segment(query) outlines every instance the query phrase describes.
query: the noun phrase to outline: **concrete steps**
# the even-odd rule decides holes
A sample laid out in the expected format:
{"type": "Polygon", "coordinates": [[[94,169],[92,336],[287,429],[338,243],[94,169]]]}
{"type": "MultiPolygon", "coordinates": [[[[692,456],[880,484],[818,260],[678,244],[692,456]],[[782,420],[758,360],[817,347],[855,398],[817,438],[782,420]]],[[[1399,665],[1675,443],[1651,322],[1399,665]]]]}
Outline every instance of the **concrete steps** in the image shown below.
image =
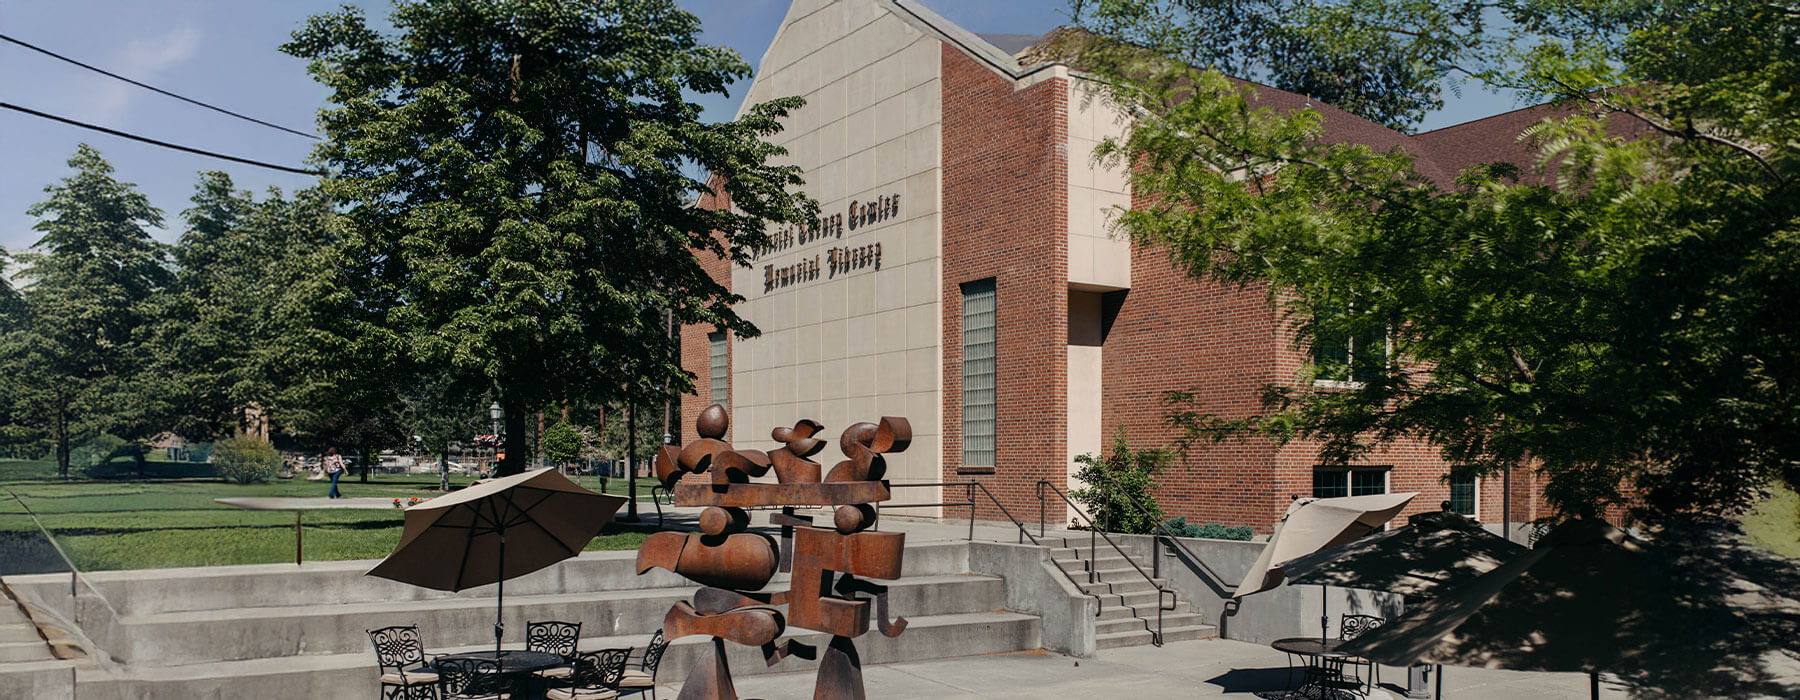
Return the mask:
{"type": "MultiPolygon", "coordinates": [[[[393,625],[418,625],[429,653],[490,649],[496,608],[493,586],[456,593],[432,591],[364,576],[372,562],[324,562],[305,564],[100,573],[89,577],[106,595],[107,606],[92,596],[70,603],[64,579],[23,577],[24,599],[36,606],[79,605],[83,630],[107,663],[78,665],[76,678],[82,700],[168,698],[327,698],[376,696],[378,674],[366,630],[393,625]]],[[[1038,616],[1008,611],[1007,581],[999,576],[970,573],[969,544],[962,542],[922,542],[907,548],[902,579],[887,582],[890,614],[907,618],[909,625],[901,636],[889,639],[874,631],[855,640],[865,663],[899,662],[1038,649],[1043,646],[1042,622],[1038,616]]],[[[695,585],[659,569],[640,576],[635,572],[635,552],[592,552],[507,583],[504,615],[508,649],[521,645],[528,619],[582,621],[584,650],[645,646],[674,602],[691,599],[695,585]]],[[[817,663],[791,657],[770,668],[757,649],[727,645],[730,663],[737,675],[805,670],[817,663]]],[[[676,640],[665,655],[660,680],[679,682],[708,640],[697,637],[676,640]]],[[[828,636],[792,628],[785,636],[822,647],[828,636]]],[[[786,590],[787,575],[772,580],[767,590],[786,590]]]]}
{"type": "MultiPolygon", "coordinates": [[[[1141,645],[1154,643],[1159,609],[1171,599],[1157,590],[1170,585],[1166,578],[1147,578],[1145,574],[1151,572],[1148,558],[1129,548],[1123,554],[1102,542],[1099,548],[1092,550],[1085,546],[1052,547],[1050,554],[1051,562],[1073,578],[1082,592],[1097,595],[1101,606],[1099,616],[1094,620],[1096,648],[1103,649],[1141,645]]],[[[1217,628],[1209,624],[1184,601],[1177,599],[1173,610],[1161,610],[1161,633],[1164,642],[1217,637],[1217,628]]]]}
{"type": "MultiPolygon", "coordinates": [[[[83,672],[80,682],[82,700],[186,700],[192,698],[350,698],[377,697],[379,692],[373,651],[166,666],[130,668],[111,675],[83,672]]],[[[990,612],[909,617],[909,626],[901,636],[887,639],[874,631],[855,640],[864,664],[889,663],[1033,649],[1041,645],[1037,617],[1015,613],[990,612]]],[[[758,649],[727,644],[727,655],[734,677],[815,669],[817,663],[791,656],[772,667],[765,664],[758,649]]],[[[680,682],[708,641],[697,636],[673,641],[666,653],[658,673],[659,683],[680,682]]],[[[624,647],[642,648],[650,639],[648,634],[582,638],[578,648],[585,650],[624,647]]],[[[822,645],[830,641],[827,635],[797,629],[791,636],[809,644],[822,645]]],[[[486,644],[426,648],[432,654],[482,650],[486,644]]]]}

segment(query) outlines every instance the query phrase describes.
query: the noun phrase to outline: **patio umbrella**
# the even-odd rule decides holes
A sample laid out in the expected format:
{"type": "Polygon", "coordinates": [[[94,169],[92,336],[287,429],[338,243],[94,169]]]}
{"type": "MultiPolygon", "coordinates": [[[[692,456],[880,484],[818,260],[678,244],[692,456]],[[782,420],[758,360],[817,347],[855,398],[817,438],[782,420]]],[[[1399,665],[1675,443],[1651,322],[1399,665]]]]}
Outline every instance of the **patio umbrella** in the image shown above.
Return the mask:
{"type": "Polygon", "coordinates": [[[503,609],[504,581],[539,570],[581,552],[626,499],[585,490],[551,468],[486,481],[407,508],[402,536],[394,551],[366,574],[438,590],[456,591],[499,582],[495,635],[497,653],[504,630],[500,615],[503,609]]]}
{"type": "MultiPolygon", "coordinates": [[[[1290,583],[1330,585],[1395,593],[1406,596],[1410,605],[1466,583],[1526,552],[1526,548],[1489,532],[1470,518],[1446,511],[1411,515],[1406,526],[1385,531],[1293,559],[1281,567],[1290,583]]],[[[1441,693],[1441,666],[1434,675],[1441,693]]]]}
{"type": "Polygon", "coordinates": [[[1341,651],[1395,666],[1425,663],[1536,671],[1589,673],[1591,695],[1598,697],[1598,673],[1614,673],[1638,689],[1674,697],[1800,697],[1800,570],[1794,562],[1744,544],[1722,520],[1668,529],[1648,543],[1597,520],[1576,518],[1547,533],[1532,550],[1455,589],[1423,602],[1405,615],[1346,644],[1341,651]]]}
{"type": "Polygon", "coordinates": [[[1491,533],[1467,517],[1452,512],[1432,512],[1411,516],[1405,525],[1292,559],[1280,567],[1289,583],[1316,584],[1398,593],[1415,602],[1468,582],[1528,550],[1524,547],[1491,533]]]}
{"type": "MultiPolygon", "coordinates": [[[[1271,538],[1232,597],[1239,598],[1279,586],[1286,576],[1283,566],[1296,558],[1329,547],[1349,542],[1374,532],[1390,520],[1418,494],[1410,492],[1320,499],[1296,499],[1290,506],[1271,538]]],[[[1328,635],[1328,609],[1322,606],[1321,641],[1328,635]]]]}

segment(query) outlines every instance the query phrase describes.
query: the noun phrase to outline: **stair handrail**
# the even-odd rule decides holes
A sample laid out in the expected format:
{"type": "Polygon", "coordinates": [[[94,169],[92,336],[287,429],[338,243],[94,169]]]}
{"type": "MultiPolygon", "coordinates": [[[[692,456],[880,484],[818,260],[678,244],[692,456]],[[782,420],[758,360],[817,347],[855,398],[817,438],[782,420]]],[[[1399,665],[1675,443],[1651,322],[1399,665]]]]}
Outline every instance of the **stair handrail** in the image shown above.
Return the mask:
{"type": "Polygon", "coordinates": [[[34,511],[11,489],[6,489],[7,494],[20,505],[68,568],[70,575],[69,593],[71,600],[71,622],[79,625],[80,606],[78,600],[78,585],[85,587],[105,606],[115,620],[120,617],[119,612],[105,595],[84,577],[54,537],[42,523],[34,511]]]}
{"type": "MultiPolygon", "coordinates": [[[[1011,514],[1009,510],[995,498],[985,485],[977,481],[960,482],[912,483],[889,484],[889,489],[905,487],[963,487],[967,489],[967,502],[947,502],[923,504],[889,504],[885,508],[930,507],[969,507],[969,541],[973,541],[976,510],[975,490],[979,490],[1018,530],[1020,535],[1019,543],[1023,545],[1024,539],[1030,539],[1034,546],[1045,547],[1040,540],[1042,536],[1042,526],[1040,520],[1040,536],[1032,536],[1025,525],[1011,514]]],[[[1079,591],[1095,600],[1095,617],[1100,616],[1104,602],[1098,594],[1083,591],[1079,582],[1059,565],[1055,567],[1079,591]]],[[[879,512],[884,504],[877,502],[875,506],[877,510],[877,522],[879,522],[879,512]]]]}
{"type": "MultiPolygon", "coordinates": [[[[1104,540],[1158,592],[1157,619],[1157,628],[1152,631],[1152,645],[1163,646],[1163,611],[1173,611],[1178,603],[1178,593],[1172,589],[1164,587],[1116,542],[1105,532],[1060,489],[1050,481],[1039,479],[1037,489],[1041,512],[1046,487],[1064,501],[1076,515],[1087,522],[1090,535],[1090,556],[1086,564],[1089,574],[1090,583],[1107,583],[1098,580],[1097,571],[1093,562],[1097,560],[1097,536],[1104,540]],[[1165,607],[1161,601],[1164,594],[1169,596],[1169,604],[1165,607]]],[[[1109,593],[1112,585],[1107,582],[1109,593]]]]}
{"type": "MultiPolygon", "coordinates": [[[[1226,581],[1189,548],[1167,526],[1165,522],[1157,521],[1155,525],[1158,534],[1152,536],[1152,544],[1153,572],[1160,573],[1160,560],[1156,547],[1164,538],[1185,554],[1187,559],[1203,570],[1207,585],[1222,597],[1230,592],[1225,586],[1226,581]]],[[[1126,502],[1148,520],[1156,521],[1148,509],[1129,491],[1119,491],[1112,495],[1123,496],[1126,502]]]]}

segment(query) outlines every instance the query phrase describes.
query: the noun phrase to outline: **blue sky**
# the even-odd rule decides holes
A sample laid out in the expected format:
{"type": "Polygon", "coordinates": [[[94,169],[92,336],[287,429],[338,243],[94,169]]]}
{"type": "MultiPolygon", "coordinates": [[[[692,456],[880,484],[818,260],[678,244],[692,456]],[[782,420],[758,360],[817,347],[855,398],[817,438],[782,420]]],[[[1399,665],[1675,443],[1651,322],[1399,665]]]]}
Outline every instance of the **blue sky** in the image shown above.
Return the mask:
{"type": "MultiPolygon", "coordinates": [[[[332,10],[345,0],[132,0],[9,0],[0,16],[0,33],[194,99],[303,131],[311,131],[314,113],[324,105],[327,92],[306,75],[304,63],[276,50],[308,15],[332,10]]],[[[165,227],[154,236],[172,242],[181,229],[180,212],[187,207],[198,171],[216,169],[230,173],[239,186],[260,192],[272,186],[290,191],[310,185],[312,178],[167,150],[8,111],[0,112],[0,247],[18,250],[39,238],[25,209],[44,198],[43,188],[68,175],[66,160],[83,141],[99,149],[116,168],[119,179],[136,184],[166,215],[165,227]]],[[[304,166],[314,141],[192,106],[55,60],[11,44],[0,44],[0,72],[7,76],[0,101],[174,143],[283,165],[304,166]]],[[[753,65],[759,61],[787,9],[788,0],[676,0],[703,20],[706,41],[738,50],[753,65]]],[[[976,33],[1041,33],[1066,22],[1067,0],[925,0],[922,4],[976,33]]],[[[1512,109],[1510,100],[1470,90],[1468,96],[1427,122],[1426,128],[1461,122],[1512,109]]],[[[731,118],[744,84],[730,98],[701,100],[711,118],[731,118]]],[[[389,6],[385,1],[350,0],[381,17],[389,6]]]]}

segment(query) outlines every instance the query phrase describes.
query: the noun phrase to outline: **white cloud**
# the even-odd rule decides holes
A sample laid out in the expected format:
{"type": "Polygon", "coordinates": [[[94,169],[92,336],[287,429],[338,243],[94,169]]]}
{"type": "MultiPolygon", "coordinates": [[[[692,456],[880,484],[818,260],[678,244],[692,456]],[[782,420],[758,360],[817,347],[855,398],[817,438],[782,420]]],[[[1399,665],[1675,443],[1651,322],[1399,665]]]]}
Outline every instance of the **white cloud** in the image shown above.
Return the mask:
{"type": "MultiPolygon", "coordinates": [[[[194,27],[183,27],[160,37],[133,40],[125,44],[103,68],[144,83],[155,85],[154,79],[163,71],[193,56],[198,46],[201,33],[194,27]]],[[[134,100],[149,91],[120,81],[106,79],[107,83],[93,94],[97,118],[102,123],[117,123],[124,116],[134,100]]]]}

